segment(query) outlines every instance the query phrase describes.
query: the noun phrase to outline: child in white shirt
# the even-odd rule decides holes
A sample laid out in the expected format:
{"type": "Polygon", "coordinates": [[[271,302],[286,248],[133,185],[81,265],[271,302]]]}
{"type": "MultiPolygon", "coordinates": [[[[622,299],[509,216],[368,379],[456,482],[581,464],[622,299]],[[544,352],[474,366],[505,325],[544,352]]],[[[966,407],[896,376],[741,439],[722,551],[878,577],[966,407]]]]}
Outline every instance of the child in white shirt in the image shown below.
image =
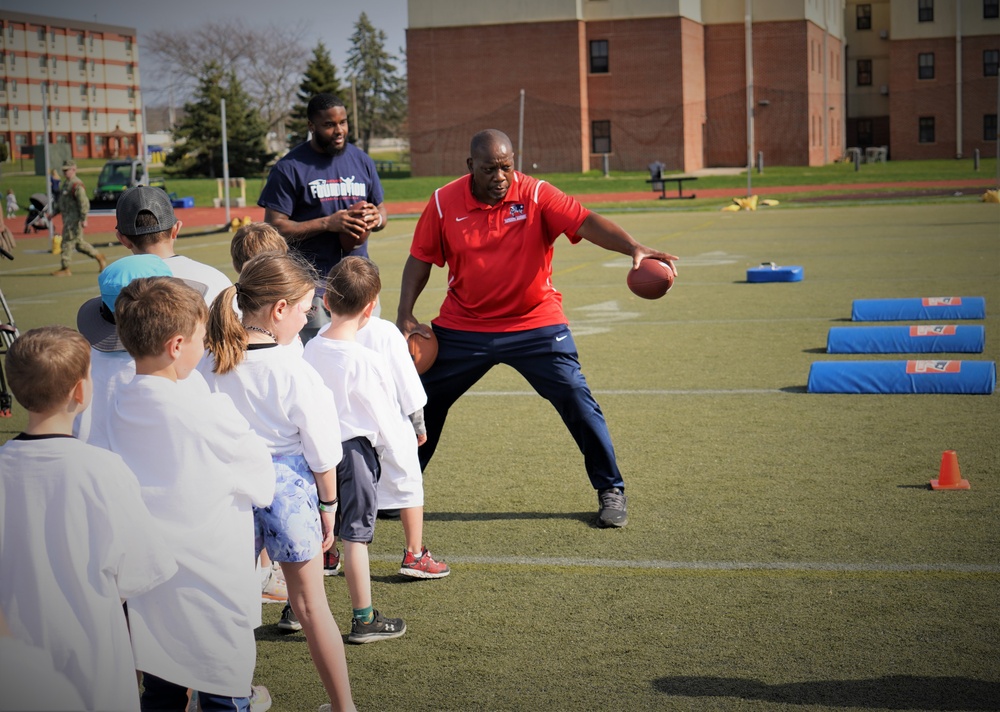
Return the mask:
{"type": "MultiPolygon", "coordinates": [[[[416,578],[435,579],[449,575],[450,569],[445,563],[436,561],[423,544],[423,478],[415,446],[411,451],[399,452],[391,450],[384,452],[381,462],[382,470],[378,488],[378,507],[380,512],[398,511],[405,538],[405,546],[399,574],[416,578]]],[[[428,400],[411,357],[404,337],[392,322],[373,316],[357,334],[357,342],[384,356],[388,366],[394,388],[394,396],[402,415],[406,416],[415,430],[417,446],[426,440],[426,429],[423,425],[423,408],[428,400]]]]}
{"type": "Polygon", "coordinates": [[[254,509],[257,553],[264,547],[284,571],[289,601],[306,636],[310,652],[334,710],[354,710],[343,642],[328,605],[322,569],[322,552],[332,545],[338,493],[335,470],[343,455],[335,398],[311,366],[286,346],[297,339],[311,312],[316,280],[312,268],[302,260],[286,255],[264,252],[243,265],[237,284],[219,294],[212,306],[206,343],[213,357],[211,372],[204,374],[212,389],[227,394],[250,422],[251,428],[267,442],[277,481],[272,504],[254,509]],[[234,296],[243,321],[233,308],[234,296]]]}
{"type": "Polygon", "coordinates": [[[353,607],[352,628],[348,640],[355,643],[365,643],[402,636],[407,628],[401,619],[385,618],[372,607],[368,547],[373,538],[378,501],[377,487],[381,472],[380,457],[404,457],[416,451],[416,436],[408,420],[401,414],[394,397],[394,388],[383,357],[356,342],[357,333],[369,320],[376,305],[381,285],[377,271],[367,259],[347,256],[330,271],[325,282],[324,304],[331,313],[331,326],[306,344],[303,357],[313,365],[333,392],[340,419],[344,457],[337,469],[337,485],[340,502],[335,533],[344,545],[343,566],[353,607]]]}
{"type": "MultiPolygon", "coordinates": [[[[59,325],[29,330],[12,343],[5,364],[12,393],[28,411],[27,430],[0,447],[0,577],[0,607],[15,638],[47,652],[56,669],[73,683],[87,710],[135,710],[139,705],[134,662],[122,601],[147,592],[176,574],[178,566],[140,495],[136,477],[118,455],[81,442],[70,435],[74,416],[88,405],[92,388],[89,372],[90,345],[79,333],[59,325]]],[[[10,698],[11,690],[0,689],[10,709],[25,709],[25,702],[10,698]]],[[[34,684],[45,685],[39,669],[34,684]]],[[[37,700],[44,699],[45,690],[39,690],[37,700]]]]}
{"type": "Polygon", "coordinates": [[[159,533],[177,559],[179,571],[168,583],[129,601],[129,618],[137,669],[144,673],[143,708],[184,709],[189,687],[197,692],[204,708],[225,704],[244,710],[248,704],[257,653],[253,630],[260,622],[259,586],[254,568],[252,505],[265,506],[273,499],[275,479],[266,445],[252,430],[228,397],[211,392],[195,367],[203,356],[207,309],[201,294],[174,277],[138,278],[122,289],[114,305],[118,335],[136,363],[136,378],[118,390],[109,418],[108,436],[111,449],[120,454],[139,479],[142,496],[159,527],[159,533]]]}

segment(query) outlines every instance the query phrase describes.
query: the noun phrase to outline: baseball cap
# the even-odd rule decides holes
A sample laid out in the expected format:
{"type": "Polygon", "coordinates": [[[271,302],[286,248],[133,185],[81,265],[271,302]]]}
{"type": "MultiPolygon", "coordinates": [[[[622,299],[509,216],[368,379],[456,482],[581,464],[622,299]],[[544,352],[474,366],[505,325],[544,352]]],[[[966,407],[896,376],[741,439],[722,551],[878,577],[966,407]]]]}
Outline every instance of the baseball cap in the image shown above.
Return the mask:
{"type": "Polygon", "coordinates": [[[173,208],[166,192],[160,188],[140,185],[126,190],[119,198],[116,206],[117,228],[120,233],[128,237],[157,233],[170,229],[177,221],[173,208]],[[152,214],[156,219],[156,224],[144,227],[137,227],[136,222],[140,213],[145,211],[152,214]]]}
{"type": "Polygon", "coordinates": [[[62,165],[62,170],[65,170],[69,168],[77,168],[75,161],[69,160],[65,160],[62,165]]]}
{"type": "MultiPolygon", "coordinates": [[[[114,309],[115,301],[122,289],[135,279],[161,276],[172,277],[173,273],[165,261],[155,255],[135,255],[122,258],[111,263],[99,274],[98,279],[101,296],[90,299],[80,307],[77,317],[77,327],[94,349],[104,352],[125,351],[124,346],[117,336],[114,318],[114,309]]],[[[182,280],[204,296],[207,291],[207,285],[189,280],[182,280]]]]}

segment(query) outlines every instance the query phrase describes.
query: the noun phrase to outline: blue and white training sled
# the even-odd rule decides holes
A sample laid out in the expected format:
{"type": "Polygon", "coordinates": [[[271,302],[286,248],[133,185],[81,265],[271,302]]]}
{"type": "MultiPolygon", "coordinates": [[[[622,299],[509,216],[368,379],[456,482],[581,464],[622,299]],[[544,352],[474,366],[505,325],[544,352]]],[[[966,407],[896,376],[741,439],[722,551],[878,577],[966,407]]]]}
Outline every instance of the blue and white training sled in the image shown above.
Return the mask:
{"type": "Polygon", "coordinates": [[[836,361],[814,362],[810,369],[807,388],[809,393],[878,394],[963,394],[988,395],[993,393],[996,383],[996,365],[990,361],[923,360],[902,361],[836,361]]]}
{"type": "Polygon", "coordinates": [[[852,321],[890,321],[935,320],[941,321],[961,319],[984,319],[986,315],[985,298],[981,297],[936,297],[889,299],[859,299],[853,301],[852,312],[852,321]]]}
{"type": "Polygon", "coordinates": [[[747,269],[746,274],[748,283],[781,282],[797,282],[803,280],[804,272],[802,266],[780,266],[776,265],[772,262],[766,262],[757,267],[747,269]]]}
{"type": "Polygon", "coordinates": [[[827,352],[839,354],[862,353],[870,354],[879,353],[982,353],[985,343],[985,328],[980,325],[912,325],[908,326],[884,326],[832,327],[828,332],[827,352]]]}

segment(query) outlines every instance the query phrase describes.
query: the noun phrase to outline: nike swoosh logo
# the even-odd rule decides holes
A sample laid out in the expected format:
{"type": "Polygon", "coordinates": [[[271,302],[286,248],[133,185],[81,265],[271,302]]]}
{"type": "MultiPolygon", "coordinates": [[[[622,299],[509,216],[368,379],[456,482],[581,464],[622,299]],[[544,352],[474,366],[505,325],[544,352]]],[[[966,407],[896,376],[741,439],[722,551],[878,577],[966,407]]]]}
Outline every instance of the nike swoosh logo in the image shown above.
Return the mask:
{"type": "Polygon", "coordinates": [[[466,220],[468,216],[464,216],[466,217],[457,217],[455,218],[456,222],[460,222],[466,220]]]}
{"type": "Polygon", "coordinates": [[[569,335],[561,335],[563,336],[559,336],[555,337],[555,339],[558,343],[559,342],[569,337],[567,336],[569,335]]]}

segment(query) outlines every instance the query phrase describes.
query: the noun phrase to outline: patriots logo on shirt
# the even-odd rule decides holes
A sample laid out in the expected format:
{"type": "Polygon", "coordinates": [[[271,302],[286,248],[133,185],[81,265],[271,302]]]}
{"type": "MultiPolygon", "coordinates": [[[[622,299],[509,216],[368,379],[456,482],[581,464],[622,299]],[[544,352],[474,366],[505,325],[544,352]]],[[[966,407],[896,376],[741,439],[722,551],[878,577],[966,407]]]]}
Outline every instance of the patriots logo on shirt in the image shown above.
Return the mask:
{"type": "Polygon", "coordinates": [[[519,203],[517,204],[513,204],[509,206],[509,216],[504,219],[504,223],[507,224],[519,221],[526,220],[525,208],[523,203],[519,203]]]}

